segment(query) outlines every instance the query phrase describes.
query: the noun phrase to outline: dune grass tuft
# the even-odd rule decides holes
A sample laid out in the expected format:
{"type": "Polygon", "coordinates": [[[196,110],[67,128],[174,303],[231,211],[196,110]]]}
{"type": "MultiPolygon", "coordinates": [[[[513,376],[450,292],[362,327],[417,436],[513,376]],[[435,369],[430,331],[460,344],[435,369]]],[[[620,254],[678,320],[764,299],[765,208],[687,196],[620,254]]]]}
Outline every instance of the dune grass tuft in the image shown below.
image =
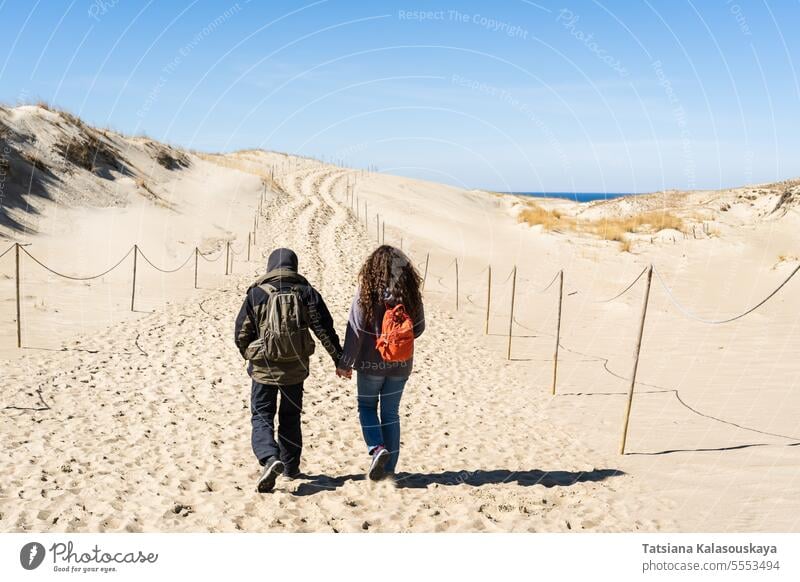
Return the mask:
{"type": "Polygon", "coordinates": [[[535,226],[540,225],[545,231],[570,231],[592,235],[604,240],[616,241],[622,243],[623,250],[629,252],[632,247],[632,241],[628,235],[637,233],[644,234],[650,234],[666,229],[672,229],[684,232],[687,227],[684,219],[668,211],[651,211],[623,217],[588,220],[582,220],[564,214],[557,210],[549,210],[534,203],[528,203],[518,216],[519,222],[535,226]]]}
{"type": "Polygon", "coordinates": [[[65,138],[57,142],[54,147],[67,161],[88,171],[93,172],[99,167],[107,166],[114,168],[120,168],[122,164],[119,153],[116,149],[106,143],[95,135],[93,131],[87,131],[79,138],[65,138]]]}
{"type": "Polygon", "coordinates": [[[561,213],[556,210],[548,210],[534,204],[531,204],[521,211],[518,217],[519,222],[527,223],[532,226],[541,225],[543,229],[548,231],[556,229],[566,223],[565,218],[561,213]]]}
{"type": "Polygon", "coordinates": [[[176,170],[186,168],[191,165],[189,158],[184,154],[171,148],[161,147],[157,149],[155,156],[156,161],[163,167],[168,170],[176,170]]]}

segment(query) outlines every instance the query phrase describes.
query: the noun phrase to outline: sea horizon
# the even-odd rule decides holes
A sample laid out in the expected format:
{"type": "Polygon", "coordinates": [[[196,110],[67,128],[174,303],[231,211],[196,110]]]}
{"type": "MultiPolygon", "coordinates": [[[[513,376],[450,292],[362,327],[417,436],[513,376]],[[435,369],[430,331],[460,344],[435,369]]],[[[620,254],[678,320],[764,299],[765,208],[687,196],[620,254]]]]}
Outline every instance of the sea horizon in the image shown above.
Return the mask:
{"type": "Polygon", "coordinates": [[[589,202],[599,200],[607,200],[629,196],[635,196],[640,194],[635,193],[615,192],[612,193],[608,192],[536,192],[515,191],[503,193],[540,198],[555,198],[571,200],[581,203],[589,202]]]}

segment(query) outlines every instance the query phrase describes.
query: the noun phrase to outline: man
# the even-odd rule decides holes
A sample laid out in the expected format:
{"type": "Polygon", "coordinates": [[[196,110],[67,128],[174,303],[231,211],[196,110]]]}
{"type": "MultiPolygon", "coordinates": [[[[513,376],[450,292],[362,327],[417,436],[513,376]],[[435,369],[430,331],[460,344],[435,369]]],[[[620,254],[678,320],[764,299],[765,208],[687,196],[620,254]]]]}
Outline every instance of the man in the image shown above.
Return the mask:
{"type": "Polygon", "coordinates": [[[328,309],[321,296],[298,271],[298,257],[291,249],[278,248],[268,257],[267,272],[250,286],[235,323],[235,342],[244,359],[249,360],[248,373],[252,379],[251,412],[253,451],[264,470],[257,484],[257,492],[264,493],[271,491],[280,473],[289,478],[299,477],[302,446],[301,421],[303,383],[309,373],[309,358],[316,346],[308,330],[312,330],[336,364],[341,357],[342,349],[328,309]],[[278,442],[276,445],[274,424],[276,409],[278,416],[278,442]]]}

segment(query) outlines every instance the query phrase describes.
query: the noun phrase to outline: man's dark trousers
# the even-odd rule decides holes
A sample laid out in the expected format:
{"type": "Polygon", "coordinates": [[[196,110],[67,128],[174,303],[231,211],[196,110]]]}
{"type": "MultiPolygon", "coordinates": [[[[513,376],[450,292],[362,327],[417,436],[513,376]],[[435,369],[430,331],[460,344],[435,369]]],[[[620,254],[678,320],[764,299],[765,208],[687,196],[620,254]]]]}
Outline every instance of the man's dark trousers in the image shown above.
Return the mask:
{"type": "Polygon", "coordinates": [[[272,457],[279,457],[287,468],[299,468],[302,446],[301,422],[303,383],[292,385],[264,385],[253,380],[251,397],[252,447],[259,462],[263,465],[272,457]],[[275,415],[277,411],[278,417],[278,443],[275,439],[275,415]],[[280,392],[280,404],[278,407],[278,396],[280,392]]]}

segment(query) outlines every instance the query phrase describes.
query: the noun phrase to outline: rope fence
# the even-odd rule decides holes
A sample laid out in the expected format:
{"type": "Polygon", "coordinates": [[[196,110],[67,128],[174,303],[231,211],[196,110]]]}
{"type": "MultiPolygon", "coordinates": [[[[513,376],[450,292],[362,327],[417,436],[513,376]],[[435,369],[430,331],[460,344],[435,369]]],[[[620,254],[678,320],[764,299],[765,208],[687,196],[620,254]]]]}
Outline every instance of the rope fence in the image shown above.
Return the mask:
{"type": "Polygon", "coordinates": [[[621,297],[630,291],[642,277],[647,273],[648,269],[646,266],[635,279],[627,286],[618,293],[610,298],[602,300],[597,300],[593,302],[597,303],[608,303],[612,302],[621,297]]]}
{"type": "MultiPolygon", "coordinates": [[[[110,267],[98,274],[83,276],[64,273],[50,266],[25,248],[30,244],[14,243],[0,254],[0,259],[13,250],[15,257],[15,288],[17,347],[22,348],[23,327],[22,322],[21,265],[23,254],[44,270],[54,276],[72,281],[81,282],[100,279],[118,269],[133,254],[130,310],[135,312],[135,304],[137,284],[138,258],[140,257],[153,269],[164,274],[173,274],[185,268],[194,257],[194,289],[198,288],[199,263],[200,258],[209,263],[218,262],[227,251],[229,259],[226,263],[225,275],[233,273],[233,255],[241,255],[244,251],[236,252],[232,249],[231,242],[227,240],[225,250],[220,251],[216,258],[208,258],[214,252],[202,253],[196,245],[189,255],[179,266],[167,269],[157,265],[142,251],[138,244],[133,245],[119,260],[110,267]]],[[[248,235],[248,257],[250,249],[250,239],[248,235]]]]}
{"type": "Polygon", "coordinates": [[[12,250],[15,249],[17,243],[13,244],[1,254],[0,255],[0,259],[12,250]]]}
{"type": "Polygon", "coordinates": [[[720,320],[714,320],[704,319],[692,313],[680,303],[675,298],[672,291],[666,283],[658,270],[654,266],[653,269],[657,279],[663,288],[667,296],[676,308],[685,316],[690,319],[706,324],[717,325],[729,323],[743,318],[752,313],[765,304],[777,294],[800,270],[800,265],[798,265],[780,285],[779,285],[763,299],[752,307],[741,314],[728,318],[720,320]]]}
{"type": "Polygon", "coordinates": [[[137,247],[138,252],[147,263],[153,268],[157,271],[167,274],[171,274],[183,269],[195,255],[195,250],[193,249],[191,253],[181,265],[173,269],[164,269],[157,266],[137,247]]]}
{"type": "MultiPolygon", "coordinates": [[[[657,281],[669,300],[684,317],[708,325],[718,325],[735,322],[753,313],[772,299],[800,272],[800,265],[796,266],[776,287],[754,305],[738,315],[716,320],[699,317],[679,302],[659,271],[653,264],[643,268],[635,278],[617,293],[606,299],[591,301],[596,304],[608,304],[633,291],[643,278],[645,286],[634,349],[633,368],[630,376],[623,378],[629,381],[619,452],[625,455],[633,404],[633,400],[642,349],[653,278],[657,281]]],[[[561,344],[561,327],[563,308],[564,271],[560,269],[545,286],[532,292],[542,294],[551,289],[557,282],[558,296],[556,304],[555,342],[554,346],[551,394],[557,395],[559,352],[561,344]]],[[[512,360],[512,344],[515,324],[526,329],[530,329],[520,323],[514,315],[517,295],[517,282],[524,280],[518,276],[518,267],[514,266],[502,285],[511,280],[510,309],[508,323],[506,354],[508,361],[512,360]]],[[[489,335],[493,296],[492,266],[488,266],[471,276],[475,279],[487,272],[484,334],[489,335]]],[[[425,280],[430,274],[439,279],[445,291],[453,289],[444,283],[451,266],[458,265],[458,257],[450,261],[442,274],[429,272],[428,266],[430,262],[431,253],[427,252],[425,263],[425,280]]],[[[476,307],[481,307],[468,293],[467,300],[476,307]]],[[[459,281],[456,279],[454,292],[458,293],[459,281]]]]}
{"type": "MultiPolygon", "coordinates": [[[[198,289],[199,259],[209,263],[217,262],[226,254],[225,275],[233,273],[233,257],[247,253],[247,262],[251,260],[252,249],[256,244],[256,238],[259,225],[259,213],[266,219],[267,215],[264,206],[266,200],[268,183],[265,179],[263,189],[253,217],[253,229],[247,233],[247,245],[240,251],[233,249],[231,241],[226,241],[224,249],[214,256],[215,251],[202,253],[196,245],[189,256],[177,267],[167,269],[157,265],[135,244],[115,263],[109,268],[98,274],[86,276],[67,274],[48,265],[26,249],[31,243],[13,243],[0,254],[0,259],[14,251],[14,274],[17,344],[18,349],[23,347],[22,288],[21,266],[23,254],[53,276],[76,282],[97,280],[115,271],[132,255],[131,301],[130,306],[131,311],[135,311],[137,281],[138,259],[140,255],[150,267],[161,273],[170,274],[180,271],[194,258],[194,288],[198,289]]],[[[285,194],[286,190],[275,178],[273,166],[270,182],[274,191],[285,194]]],[[[348,178],[348,187],[354,191],[355,181],[351,184],[348,178]]],[[[277,201],[274,196],[272,202],[277,201]]]]}
{"type": "Polygon", "coordinates": [[[22,251],[37,264],[50,273],[62,278],[75,281],[86,281],[100,278],[108,274],[117,268],[134,251],[134,247],[131,247],[124,256],[120,259],[111,267],[105,271],[97,275],[87,276],[84,277],[67,275],[54,270],[43,263],[23,247],[22,251]]]}
{"type": "Polygon", "coordinates": [[[216,258],[212,259],[208,259],[207,257],[213,253],[202,253],[198,252],[199,257],[208,262],[211,263],[215,262],[221,259],[224,254],[225,253],[222,250],[216,258]]]}

